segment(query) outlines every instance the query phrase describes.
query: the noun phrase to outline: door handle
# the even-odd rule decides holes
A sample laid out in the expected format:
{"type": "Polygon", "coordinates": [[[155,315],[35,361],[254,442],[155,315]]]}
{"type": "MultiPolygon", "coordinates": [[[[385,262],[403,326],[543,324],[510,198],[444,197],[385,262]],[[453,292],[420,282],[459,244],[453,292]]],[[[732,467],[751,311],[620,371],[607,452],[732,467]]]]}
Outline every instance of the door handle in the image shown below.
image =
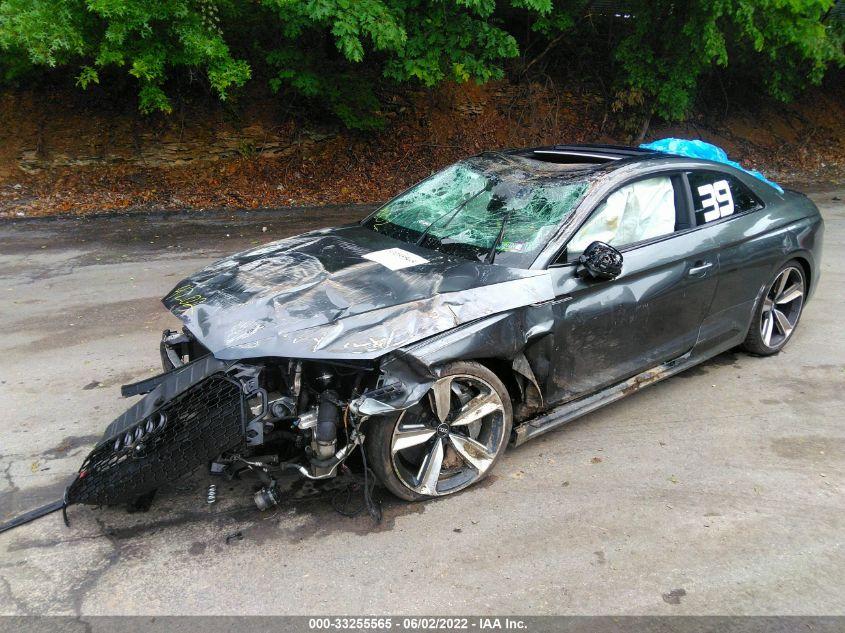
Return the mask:
{"type": "Polygon", "coordinates": [[[690,268],[687,275],[694,276],[698,276],[704,273],[713,266],[712,262],[696,262],[696,265],[690,268]]]}

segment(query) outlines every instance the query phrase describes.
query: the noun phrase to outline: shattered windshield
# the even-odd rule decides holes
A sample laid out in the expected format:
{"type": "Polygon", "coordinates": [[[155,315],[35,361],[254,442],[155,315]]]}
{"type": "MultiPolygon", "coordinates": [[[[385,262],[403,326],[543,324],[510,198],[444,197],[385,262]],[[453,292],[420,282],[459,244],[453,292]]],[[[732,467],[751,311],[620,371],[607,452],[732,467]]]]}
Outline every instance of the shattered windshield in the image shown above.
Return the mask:
{"type": "Polygon", "coordinates": [[[562,221],[575,207],[589,185],[585,179],[538,177],[520,166],[476,159],[455,164],[435,174],[386,204],[363,222],[364,227],[406,242],[475,260],[517,267],[528,267],[562,221]]]}

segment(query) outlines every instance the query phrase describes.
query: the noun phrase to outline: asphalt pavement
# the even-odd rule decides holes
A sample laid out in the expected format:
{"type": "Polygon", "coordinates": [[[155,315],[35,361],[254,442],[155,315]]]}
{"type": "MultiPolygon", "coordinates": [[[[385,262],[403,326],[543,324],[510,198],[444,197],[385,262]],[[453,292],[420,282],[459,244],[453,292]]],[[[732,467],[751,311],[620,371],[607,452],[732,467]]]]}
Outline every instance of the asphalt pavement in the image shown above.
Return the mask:
{"type": "MultiPolygon", "coordinates": [[[[0,614],[774,614],[845,614],[845,328],[845,189],[814,192],[827,226],[820,285],[788,347],[779,356],[763,359],[730,352],[510,451],[483,484],[450,498],[415,504],[386,500],[383,521],[377,525],[365,514],[349,519],[333,510],[336,489],[292,482],[284,505],[263,515],[252,507],[248,482],[220,482],[218,503],[206,504],[207,475],[201,472],[161,493],[148,513],[72,506],[68,529],[56,513],[0,536],[0,614]]],[[[57,498],[107,424],[127,407],[118,386],[157,373],[160,331],[179,324],[158,302],[183,276],[225,254],[312,228],[354,221],[365,209],[335,208],[272,212],[211,213],[6,222],[0,230],[0,521],[57,498]]]]}

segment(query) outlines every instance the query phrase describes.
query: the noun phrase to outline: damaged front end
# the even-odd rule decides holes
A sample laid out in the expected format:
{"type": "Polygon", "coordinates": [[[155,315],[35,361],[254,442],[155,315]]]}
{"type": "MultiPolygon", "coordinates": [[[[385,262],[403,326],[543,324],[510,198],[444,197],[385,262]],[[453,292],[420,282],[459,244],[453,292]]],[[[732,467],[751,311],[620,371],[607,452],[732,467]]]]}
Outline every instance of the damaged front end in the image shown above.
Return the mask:
{"type": "Polygon", "coordinates": [[[263,485],[255,494],[255,504],[263,510],[279,502],[281,494],[276,483],[276,474],[289,468],[310,479],[326,479],[336,476],[340,466],[364,442],[362,423],[369,417],[357,405],[397,396],[401,391],[397,385],[377,387],[378,371],[375,361],[323,362],[279,358],[253,359],[240,362],[219,360],[207,352],[195,360],[191,355],[204,352],[187,330],[183,334],[165,331],[161,346],[163,363],[168,370],[160,375],[122,388],[123,394],[145,396],[107,427],[103,437],[84,461],[75,479],[66,490],[65,506],[78,503],[97,505],[135,504],[165,485],[206,463],[212,475],[236,476],[246,470],[255,474],[263,485]]]}
{"type": "MultiPolygon", "coordinates": [[[[413,407],[433,411],[428,396],[446,363],[461,359],[503,359],[523,402],[535,408],[541,401],[536,381],[521,352],[527,341],[549,332],[548,303],[554,296],[547,272],[494,266],[412,246],[400,250],[393,239],[359,227],[343,227],[290,238],[226,258],[183,280],[162,301],[185,325],[180,332],[165,330],[160,346],[163,374],[121,387],[123,397],[143,396],[108,426],[102,438],[86,458],[62,500],[0,527],[0,531],[73,504],[146,506],[157,489],[205,465],[213,475],[234,477],[250,473],[261,482],[253,500],[261,510],[280,503],[282,494],[277,481],[286,470],[316,481],[354,473],[346,461],[360,452],[365,506],[375,515],[369,494],[365,433],[373,437],[413,407]],[[415,264],[393,261],[397,251],[415,264]]],[[[470,401],[473,391],[490,384],[472,377],[455,398],[470,401]]],[[[383,450],[372,464],[383,484],[388,461],[383,450]]],[[[447,407],[441,401],[432,420],[433,429],[443,427],[447,407]]],[[[474,426],[456,441],[476,441],[480,431],[474,426]]],[[[508,436],[498,419],[497,434],[508,436]]],[[[502,400],[509,400],[502,386],[502,400]]]]}

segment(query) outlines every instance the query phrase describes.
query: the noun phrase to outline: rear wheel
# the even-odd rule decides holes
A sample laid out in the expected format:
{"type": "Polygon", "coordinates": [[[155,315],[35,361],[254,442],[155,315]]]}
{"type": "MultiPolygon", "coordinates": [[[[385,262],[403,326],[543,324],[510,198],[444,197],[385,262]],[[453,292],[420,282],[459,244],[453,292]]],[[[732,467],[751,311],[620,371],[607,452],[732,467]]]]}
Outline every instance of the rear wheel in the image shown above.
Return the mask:
{"type": "Polygon", "coordinates": [[[457,362],[446,366],[426,398],[397,416],[372,422],[366,441],[371,465],[383,484],[395,495],[406,500],[416,500],[451,494],[478,482],[488,474],[505,450],[512,427],[512,407],[506,388],[492,371],[476,362],[457,362]]]}
{"type": "Polygon", "coordinates": [[[746,351],[760,355],[770,355],[778,353],[790,339],[799,321],[803,308],[806,289],[806,280],[802,265],[793,260],[782,267],[776,274],[756,307],[750,330],[743,345],[746,351]]]}

